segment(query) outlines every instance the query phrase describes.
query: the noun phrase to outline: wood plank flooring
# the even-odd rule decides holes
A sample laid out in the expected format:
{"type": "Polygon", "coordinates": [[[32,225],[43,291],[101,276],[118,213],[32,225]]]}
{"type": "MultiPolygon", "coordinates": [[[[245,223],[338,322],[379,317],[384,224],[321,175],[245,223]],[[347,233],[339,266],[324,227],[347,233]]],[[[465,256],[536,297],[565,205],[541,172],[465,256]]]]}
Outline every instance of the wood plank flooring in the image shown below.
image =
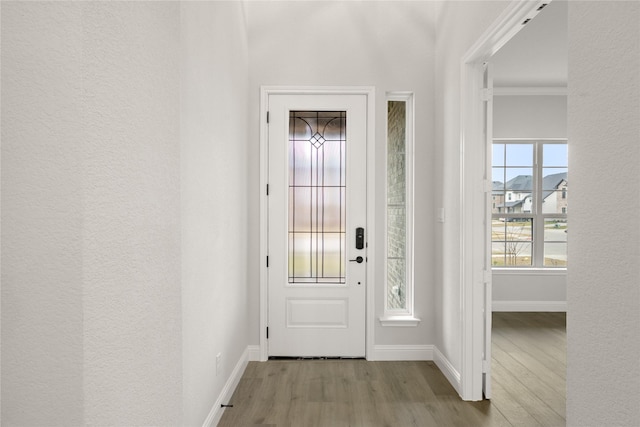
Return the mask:
{"type": "Polygon", "coordinates": [[[491,401],[493,406],[507,417],[514,426],[564,426],[566,409],[566,313],[494,313],[492,333],[492,377],[493,395],[491,401]]]}
{"type": "Polygon", "coordinates": [[[250,362],[230,402],[234,407],[226,409],[219,426],[337,427],[342,426],[382,427],[429,426],[447,427],[496,426],[565,426],[565,318],[564,313],[495,313],[493,320],[493,398],[489,401],[464,403],[433,362],[369,362],[362,360],[317,360],[250,362]]]}

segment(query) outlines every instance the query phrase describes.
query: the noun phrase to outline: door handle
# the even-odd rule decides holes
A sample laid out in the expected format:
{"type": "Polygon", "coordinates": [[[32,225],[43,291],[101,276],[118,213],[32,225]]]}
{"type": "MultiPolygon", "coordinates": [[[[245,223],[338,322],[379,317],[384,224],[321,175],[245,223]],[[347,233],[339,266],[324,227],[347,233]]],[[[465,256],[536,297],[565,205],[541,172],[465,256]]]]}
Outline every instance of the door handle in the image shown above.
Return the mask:
{"type": "Polygon", "coordinates": [[[365,260],[364,259],[362,256],[359,256],[354,259],[348,261],[353,262],[361,263],[365,260]]]}

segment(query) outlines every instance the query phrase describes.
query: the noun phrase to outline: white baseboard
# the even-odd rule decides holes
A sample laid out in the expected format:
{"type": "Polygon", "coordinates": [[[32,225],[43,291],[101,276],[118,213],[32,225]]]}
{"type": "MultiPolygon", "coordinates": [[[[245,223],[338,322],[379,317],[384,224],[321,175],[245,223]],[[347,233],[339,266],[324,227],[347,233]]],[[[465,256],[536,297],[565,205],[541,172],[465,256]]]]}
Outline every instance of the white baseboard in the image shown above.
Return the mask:
{"type": "Polygon", "coordinates": [[[244,372],[249,361],[258,360],[253,354],[258,354],[259,358],[259,350],[258,346],[248,346],[245,350],[236,364],[230,376],[224,386],[218,398],[214,404],[210,412],[204,422],[202,427],[212,427],[217,425],[223,415],[224,409],[221,405],[229,402],[244,372]]]}
{"type": "Polygon", "coordinates": [[[258,345],[249,345],[247,348],[248,359],[249,363],[251,361],[260,361],[260,357],[261,355],[260,350],[260,346],[258,345]]]}
{"type": "Polygon", "coordinates": [[[459,394],[462,395],[461,390],[461,377],[460,373],[456,370],[452,363],[439,351],[437,347],[434,347],[434,356],[433,360],[441,371],[459,394]]]}
{"type": "Polygon", "coordinates": [[[373,357],[369,359],[377,361],[416,361],[433,360],[433,345],[375,345],[373,357]]]}
{"type": "Polygon", "coordinates": [[[567,305],[566,301],[492,301],[492,311],[495,312],[567,312],[567,305]]]}

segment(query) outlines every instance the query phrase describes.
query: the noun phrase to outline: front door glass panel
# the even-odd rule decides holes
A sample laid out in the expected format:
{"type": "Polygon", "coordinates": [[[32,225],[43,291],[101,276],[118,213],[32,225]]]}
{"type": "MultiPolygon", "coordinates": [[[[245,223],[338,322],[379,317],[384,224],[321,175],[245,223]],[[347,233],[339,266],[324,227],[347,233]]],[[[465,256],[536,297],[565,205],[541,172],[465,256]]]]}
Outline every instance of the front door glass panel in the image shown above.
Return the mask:
{"type": "Polygon", "coordinates": [[[346,111],[290,111],[289,116],[289,136],[288,257],[288,283],[316,283],[345,284],[346,255],[346,111]]]}

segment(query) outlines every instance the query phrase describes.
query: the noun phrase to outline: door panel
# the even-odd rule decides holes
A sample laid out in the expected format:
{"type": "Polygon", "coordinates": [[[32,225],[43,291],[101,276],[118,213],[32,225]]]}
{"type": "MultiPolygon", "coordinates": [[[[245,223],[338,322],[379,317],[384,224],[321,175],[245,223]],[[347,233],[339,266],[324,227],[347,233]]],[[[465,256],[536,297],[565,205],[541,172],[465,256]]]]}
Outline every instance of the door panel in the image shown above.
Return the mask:
{"type": "Polygon", "coordinates": [[[366,242],[366,95],[299,95],[269,94],[268,104],[270,120],[268,134],[269,150],[268,245],[269,258],[268,279],[268,294],[269,356],[331,356],[360,357],[365,355],[366,247],[356,249],[356,228],[364,228],[366,242]],[[363,262],[349,262],[361,256],[363,262]]]}

